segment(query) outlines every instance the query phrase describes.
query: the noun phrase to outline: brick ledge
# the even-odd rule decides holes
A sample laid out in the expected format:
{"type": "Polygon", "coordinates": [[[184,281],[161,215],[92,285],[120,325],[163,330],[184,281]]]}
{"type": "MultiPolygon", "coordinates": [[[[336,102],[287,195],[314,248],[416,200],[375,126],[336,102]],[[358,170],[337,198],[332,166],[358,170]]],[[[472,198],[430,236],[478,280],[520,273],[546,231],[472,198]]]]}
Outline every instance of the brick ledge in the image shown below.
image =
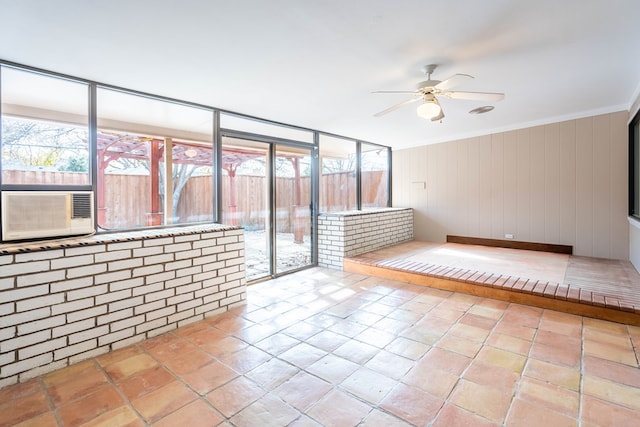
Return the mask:
{"type": "Polygon", "coordinates": [[[128,231],[112,232],[101,233],[85,236],[77,236],[44,240],[21,242],[0,243],[0,255],[6,255],[64,248],[88,246],[118,242],[152,239],[157,238],[217,232],[221,231],[242,230],[242,227],[219,224],[201,224],[199,225],[177,226],[165,228],[158,228],[128,231]]]}

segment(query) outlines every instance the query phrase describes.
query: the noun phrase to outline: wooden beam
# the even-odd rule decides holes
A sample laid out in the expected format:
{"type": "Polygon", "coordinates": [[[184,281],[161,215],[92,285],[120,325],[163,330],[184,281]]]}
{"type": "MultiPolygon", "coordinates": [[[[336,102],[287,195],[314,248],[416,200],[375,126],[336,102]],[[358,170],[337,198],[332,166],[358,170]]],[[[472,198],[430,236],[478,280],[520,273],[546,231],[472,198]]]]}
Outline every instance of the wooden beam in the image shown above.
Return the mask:
{"type": "Polygon", "coordinates": [[[173,139],[167,136],[164,140],[164,187],[165,191],[164,200],[164,224],[168,225],[173,223],[173,217],[172,213],[173,209],[173,171],[172,167],[173,161],[173,139]]]}
{"type": "Polygon", "coordinates": [[[150,198],[151,202],[150,211],[148,214],[147,225],[153,226],[162,224],[159,197],[159,164],[161,155],[160,140],[156,139],[150,140],[150,198]]]}
{"type": "Polygon", "coordinates": [[[492,239],[460,236],[447,235],[446,240],[448,243],[452,243],[484,246],[526,250],[546,252],[565,254],[573,255],[573,247],[568,245],[564,245],[544,243],[529,242],[509,240],[492,239]]]}

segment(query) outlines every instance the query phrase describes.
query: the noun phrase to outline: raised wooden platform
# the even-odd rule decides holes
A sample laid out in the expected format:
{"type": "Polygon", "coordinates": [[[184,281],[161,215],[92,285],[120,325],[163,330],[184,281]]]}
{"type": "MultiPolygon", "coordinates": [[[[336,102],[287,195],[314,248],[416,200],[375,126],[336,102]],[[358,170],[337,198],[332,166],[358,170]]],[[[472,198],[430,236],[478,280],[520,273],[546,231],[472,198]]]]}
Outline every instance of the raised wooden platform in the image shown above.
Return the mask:
{"type": "Polygon", "coordinates": [[[515,249],[486,247],[473,245],[411,241],[358,256],[344,259],[343,267],[345,271],[353,272],[447,290],[507,301],[633,325],[640,326],[640,275],[628,261],[601,259],[573,256],[565,254],[551,254],[515,249]]]}

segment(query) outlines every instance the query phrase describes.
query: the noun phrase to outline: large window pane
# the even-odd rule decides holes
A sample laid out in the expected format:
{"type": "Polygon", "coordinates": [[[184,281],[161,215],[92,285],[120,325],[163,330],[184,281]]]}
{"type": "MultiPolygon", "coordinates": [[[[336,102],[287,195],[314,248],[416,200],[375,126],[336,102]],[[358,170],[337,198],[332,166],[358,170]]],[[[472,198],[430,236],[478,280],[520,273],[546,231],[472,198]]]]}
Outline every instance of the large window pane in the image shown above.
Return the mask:
{"type": "Polygon", "coordinates": [[[213,116],[211,111],[99,87],[97,94],[98,127],[97,150],[97,193],[98,225],[105,229],[119,229],[213,221],[213,187],[212,148],[213,116]]]}
{"type": "Polygon", "coordinates": [[[361,199],[362,208],[387,207],[388,203],[389,173],[388,151],[387,147],[361,143],[361,199]]]}
{"type": "Polygon", "coordinates": [[[269,175],[269,144],[234,138],[224,137],[222,148],[222,209],[221,222],[225,224],[243,227],[245,235],[245,244],[246,276],[248,280],[254,280],[271,275],[271,250],[269,228],[271,218],[270,214],[269,175]]]}
{"type": "Polygon", "coordinates": [[[275,176],[275,187],[276,251],[276,273],[278,274],[303,267],[311,263],[311,156],[308,148],[299,148],[276,146],[274,170],[275,176]]]}
{"type": "Polygon", "coordinates": [[[343,211],[357,209],[356,168],[356,143],[350,140],[322,135],[320,135],[319,146],[321,161],[320,192],[320,212],[328,212],[343,211]]]}
{"type": "Polygon", "coordinates": [[[184,141],[178,142],[173,141],[173,158],[172,173],[173,193],[171,223],[176,224],[203,222],[211,222],[213,218],[213,181],[212,148],[211,144],[205,145],[193,142],[189,143],[184,141]]]}
{"type": "Polygon", "coordinates": [[[90,185],[88,137],[88,88],[86,84],[5,66],[0,68],[1,79],[2,119],[1,127],[2,137],[2,184],[47,185],[90,185]]]}
{"type": "Polygon", "coordinates": [[[220,127],[224,129],[233,130],[260,135],[268,136],[313,144],[313,132],[282,125],[273,124],[239,116],[228,114],[220,114],[220,127]]]}

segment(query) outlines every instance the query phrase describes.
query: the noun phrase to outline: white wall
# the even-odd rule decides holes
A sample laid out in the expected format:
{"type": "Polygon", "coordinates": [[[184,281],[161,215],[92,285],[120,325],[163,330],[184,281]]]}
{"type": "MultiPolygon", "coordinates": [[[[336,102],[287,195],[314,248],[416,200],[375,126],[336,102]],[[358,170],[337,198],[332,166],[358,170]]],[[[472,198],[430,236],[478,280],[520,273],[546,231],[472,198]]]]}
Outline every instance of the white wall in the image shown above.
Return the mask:
{"type": "Polygon", "coordinates": [[[627,133],[628,111],[614,113],[398,151],[393,152],[393,206],[414,208],[414,239],[443,242],[447,234],[502,239],[508,234],[514,234],[514,240],[573,245],[574,254],[617,259],[629,259],[629,227],[627,219],[628,179],[628,150],[627,133]]]}
{"type": "Polygon", "coordinates": [[[634,219],[629,219],[629,242],[630,250],[629,259],[636,269],[636,270],[640,271],[640,222],[634,219]]]}

